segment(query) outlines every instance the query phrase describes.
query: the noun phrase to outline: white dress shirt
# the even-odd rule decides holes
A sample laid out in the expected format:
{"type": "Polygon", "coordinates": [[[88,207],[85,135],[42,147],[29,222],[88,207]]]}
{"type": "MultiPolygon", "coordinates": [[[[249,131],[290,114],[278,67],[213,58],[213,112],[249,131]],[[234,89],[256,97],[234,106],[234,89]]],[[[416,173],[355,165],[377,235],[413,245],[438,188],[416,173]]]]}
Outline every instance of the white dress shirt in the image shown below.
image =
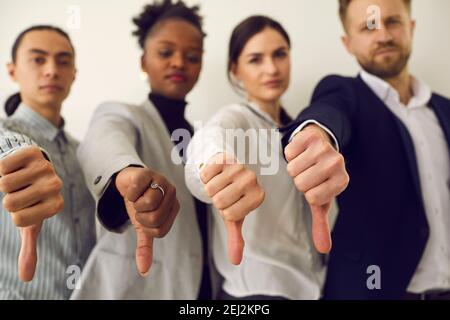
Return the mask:
{"type": "Polygon", "coordinates": [[[408,130],[411,136],[414,145],[423,199],[427,218],[431,233],[422,258],[408,288],[408,292],[423,293],[430,290],[450,289],[450,163],[448,146],[443,131],[433,110],[427,105],[431,99],[432,93],[429,87],[419,80],[412,77],[412,84],[413,96],[406,107],[401,103],[398,92],[385,81],[362,70],[361,75],[363,80],[384,103],[395,116],[399,118],[408,130]]]}
{"type": "Polygon", "coordinates": [[[214,209],[214,217],[212,241],[214,262],[219,272],[224,277],[223,290],[234,297],[244,297],[257,295],[278,296],[290,299],[316,299],[320,297],[324,276],[324,266],[312,243],[311,236],[311,216],[309,207],[303,195],[297,191],[293,181],[288,175],[281,145],[281,138],[275,122],[255,104],[248,103],[230,105],[223,108],[211,119],[207,122],[206,126],[197,130],[189,146],[187,164],[185,168],[187,186],[196,197],[205,202],[212,203],[204,189],[204,185],[200,179],[200,166],[216,154],[225,152],[236,156],[239,162],[245,164],[257,174],[258,181],[267,194],[262,205],[247,216],[243,226],[243,235],[246,243],[242,262],[238,267],[233,265],[228,261],[226,228],[220,214],[214,209]],[[245,155],[241,155],[235,148],[224,142],[225,129],[256,130],[259,141],[257,146],[254,141],[245,145],[245,155]],[[258,157],[257,161],[249,163],[249,153],[258,149],[264,144],[271,151],[269,164],[258,157]],[[272,164],[276,164],[276,172],[269,168],[272,164]],[[262,134],[259,129],[269,133],[268,135],[262,134]]]}

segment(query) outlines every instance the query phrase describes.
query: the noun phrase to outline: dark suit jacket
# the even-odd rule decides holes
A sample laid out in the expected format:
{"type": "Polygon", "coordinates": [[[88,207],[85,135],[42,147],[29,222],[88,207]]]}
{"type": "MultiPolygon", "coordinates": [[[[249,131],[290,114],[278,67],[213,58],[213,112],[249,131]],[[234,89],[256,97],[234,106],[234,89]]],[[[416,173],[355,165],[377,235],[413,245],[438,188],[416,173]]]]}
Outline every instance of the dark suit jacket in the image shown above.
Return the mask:
{"type": "MultiPolygon", "coordinates": [[[[339,213],[333,232],[333,248],[329,258],[329,266],[324,292],[324,299],[402,299],[420,261],[430,233],[424,208],[413,142],[406,127],[369,88],[360,77],[348,78],[337,76],[329,76],[320,82],[313,95],[311,105],[301,113],[297,120],[282,130],[285,147],[291,134],[299,124],[310,119],[316,120],[329,128],[337,138],[342,151],[350,178],[349,187],[338,197],[339,213]],[[368,273],[368,267],[373,265],[379,266],[381,271],[381,290],[368,290],[367,281],[372,273],[368,273]]],[[[434,93],[428,105],[433,109],[439,120],[450,148],[450,100],[434,93]]]]}

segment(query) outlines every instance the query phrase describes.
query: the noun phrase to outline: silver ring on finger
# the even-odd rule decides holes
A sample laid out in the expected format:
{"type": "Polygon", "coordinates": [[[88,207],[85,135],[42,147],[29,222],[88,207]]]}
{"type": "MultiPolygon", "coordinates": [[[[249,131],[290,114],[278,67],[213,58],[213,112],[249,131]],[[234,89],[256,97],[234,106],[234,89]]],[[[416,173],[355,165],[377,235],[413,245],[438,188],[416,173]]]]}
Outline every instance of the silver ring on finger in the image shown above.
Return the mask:
{"type": "Polygon", "coordinates": [[[163,199],[165,195],[165,192],[163,188],[158,184],[154,182],[152,182],[150,186],[153,189],[158,189],[162,194],[163,199]]]}

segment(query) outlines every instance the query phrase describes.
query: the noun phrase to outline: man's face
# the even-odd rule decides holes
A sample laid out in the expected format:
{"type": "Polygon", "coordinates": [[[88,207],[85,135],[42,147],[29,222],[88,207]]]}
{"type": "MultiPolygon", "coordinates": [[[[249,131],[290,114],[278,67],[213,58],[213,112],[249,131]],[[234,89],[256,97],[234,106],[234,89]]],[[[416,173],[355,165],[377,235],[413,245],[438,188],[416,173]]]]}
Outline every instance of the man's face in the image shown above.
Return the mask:
{"type": "Polygon", "coordinates": [[[9,73],[12,79],[19,84],[22,98],[25,103],[34,106],[59,108],[69,94],[76,72],[74,58],[74,52],[72,47],[66,38],[54,31],[47,30],[29,32],[25,35],[20,44],[17,53],[16,61],[8,65],[9,73]]]}
{"type": "Polygon", "coordinates": [[[348,8],[345,24],[346,34],[342,39],[348,51],[355,56],[362,68],[368,72],[383,79],[389,79],[397,76],[406,68],[412,49],[413,32],[415,27],[415,22],[411,20],[410,12],[403,0],[353,0],[350,4],[348,8]],[[381,16],[379,20],[378,30],[376,27],[373,12],[367,10],[372,6],[379,7],[381,16]],[[368,21],[374,27],[369,29],[368,21]]]}

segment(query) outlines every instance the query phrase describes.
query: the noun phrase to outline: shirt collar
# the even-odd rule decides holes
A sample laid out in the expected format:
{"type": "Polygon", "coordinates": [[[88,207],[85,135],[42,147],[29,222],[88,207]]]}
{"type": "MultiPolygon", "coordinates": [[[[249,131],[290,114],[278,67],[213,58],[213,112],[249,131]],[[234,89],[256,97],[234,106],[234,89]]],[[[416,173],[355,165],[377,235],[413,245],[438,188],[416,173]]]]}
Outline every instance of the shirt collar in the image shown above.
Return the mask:
{"type": "Polygon", "coordinates": [[[270,115],[261,109],[256,103],[252,102],[249,100],[247,100],[244,104],[246,105],[254,112],[260,117],[262,118],[274,127],[278,127],[278,124],[272,119],[270,115]]]}
{"type": "MultiPolygon", "coordinates": [[[[387,82],[376,76],[369,73],[364,70],[363,69],[360,73],[362,79],[381,100],[386,103],[389,98],[394,98],[397,103],[400,104],[400,100],[398,92],[387,82]]],[[[416,78],[412,76],[412,87],[413,95],[408,104],[406,108],[410,109],[424,107],[426,107],[431,99],[432,93],[430,87],[423,82],[416,78]]]]}
{"type": "Polygon", "coordinates": [[[10,118],[13,119],[24,121],[34,130],[39,134],[46,139],[50,141],[54,140],[60,135],[65,139],[64,129],[65,123],[63,118],[61,128],[56,128],[53,124],[43,117],[38,113],[23,103],[22,102],[14,113],[10,118]]]}

